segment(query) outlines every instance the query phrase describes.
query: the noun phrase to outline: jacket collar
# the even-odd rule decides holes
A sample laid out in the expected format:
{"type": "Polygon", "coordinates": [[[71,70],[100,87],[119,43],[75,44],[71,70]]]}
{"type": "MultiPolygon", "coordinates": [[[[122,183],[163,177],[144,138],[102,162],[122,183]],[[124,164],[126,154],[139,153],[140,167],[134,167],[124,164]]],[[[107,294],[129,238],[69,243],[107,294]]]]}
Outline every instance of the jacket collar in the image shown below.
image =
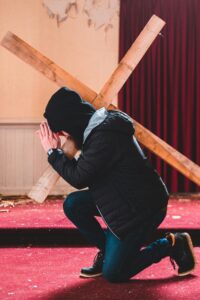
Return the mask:
{"type": "Polygon", "coordinates": [[[84,132],[83,139],[83,144],[93,129],[103,122],[107,116],[108,114],[108,112],[104,107],[100,109],[95,112],[90,119],[88,124],[84,132]]]}

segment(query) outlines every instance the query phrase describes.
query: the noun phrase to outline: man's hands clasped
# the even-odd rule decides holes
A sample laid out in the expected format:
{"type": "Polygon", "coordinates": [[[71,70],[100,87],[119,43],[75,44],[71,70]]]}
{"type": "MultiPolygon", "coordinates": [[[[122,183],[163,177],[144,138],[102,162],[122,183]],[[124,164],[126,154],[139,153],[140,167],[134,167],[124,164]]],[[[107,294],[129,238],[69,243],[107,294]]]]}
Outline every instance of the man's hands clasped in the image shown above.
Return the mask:
{"type": "Polygon", "coordinates": [[[43,148],[44,148],[45,152],[47,153],[49,149],[54,148],[61,148],[61,140],[58,133],[55,133],[51,131],[47,122],[45,121],[43,121],[40,125],[40,129],[36,131],[36,133],[39,137],[43,148]]]}

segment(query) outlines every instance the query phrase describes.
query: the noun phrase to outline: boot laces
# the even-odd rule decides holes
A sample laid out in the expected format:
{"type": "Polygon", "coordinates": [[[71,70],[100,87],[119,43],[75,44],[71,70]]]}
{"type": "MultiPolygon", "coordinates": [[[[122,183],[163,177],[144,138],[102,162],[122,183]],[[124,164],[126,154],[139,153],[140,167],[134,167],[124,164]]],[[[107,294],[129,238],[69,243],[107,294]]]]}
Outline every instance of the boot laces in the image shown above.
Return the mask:
{"type": "MultiPolygon", "coordinates": [[[[173,247],[174,247],[175,243],[175,238],[174,234],[173,234],[169,232],[167,233],[166,234],[166,238],[171,241],[171,247],[173,247]]],[[[170,250],[170,254],[169,256],[170,262],[172,265],[174,269],[175,271],[176,269],[175,258],[174,260],[172,253],[172,248],[170,250]]]]}
{"type": "Polygon", "coordinates": [[[170,261],[174,269],[175,270],[176,270],[176,266],[175,261],[172,257],[170,257],[170,261]]]}
{"type": "Polygon", "coordinates": [[[103,255],[102,251],[100,251],[95,255],[94,259],[93,264],[94,267],[98,265],[99,263],[99,258],[100,260],[103,256],[103,255]]]}

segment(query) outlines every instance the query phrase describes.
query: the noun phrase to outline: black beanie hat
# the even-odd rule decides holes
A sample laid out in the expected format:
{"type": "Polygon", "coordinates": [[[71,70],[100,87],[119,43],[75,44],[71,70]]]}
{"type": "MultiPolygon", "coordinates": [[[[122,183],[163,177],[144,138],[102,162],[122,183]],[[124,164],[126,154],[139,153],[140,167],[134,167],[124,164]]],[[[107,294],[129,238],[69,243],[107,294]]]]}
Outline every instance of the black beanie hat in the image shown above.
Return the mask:
{"type": "Polygon", "coordinates": [[[45,111],[43,115],[47,120],[51,131],[55,132],[64,131],[68,133],[73,137],[76,142],[78,147],[81,148],[83,141],[83,135],[85,128],[86,128],[91,117],[95,111],[94,107],[90,104],[82,99],[76,92],[69,89],[65,87],[61,87],[57,92],[53,94],[48,103],[46,107],[45,111]]]}

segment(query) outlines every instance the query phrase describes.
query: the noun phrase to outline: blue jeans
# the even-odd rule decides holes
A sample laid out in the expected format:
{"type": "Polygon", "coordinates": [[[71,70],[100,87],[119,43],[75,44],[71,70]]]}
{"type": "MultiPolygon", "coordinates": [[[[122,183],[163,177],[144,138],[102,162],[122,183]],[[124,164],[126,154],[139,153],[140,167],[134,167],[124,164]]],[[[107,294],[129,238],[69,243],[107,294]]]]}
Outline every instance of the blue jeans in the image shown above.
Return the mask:
{"type": "Polygon", "coordinates": [[[145,248],[143,248],[146,237],[156,229],[162,221],[164,216],[159,215],[152,220],[151,224],[145,226],[141,225],[138,229],[131,232],[123,239],[119,240],[109,229],[103,230],[95,217],[99,215],[99,213],[95,205],[89,190],[72,192],[65,200],[63,206],[65,214],[76,226],[87,240],[104,252],[103,276],[110,282],[124,282],[126,281],[141,271],[154,263],[158,262],[163,258],[169,255],[171,246],[166,238],[160,239],[152,243],[145,248]]]}

